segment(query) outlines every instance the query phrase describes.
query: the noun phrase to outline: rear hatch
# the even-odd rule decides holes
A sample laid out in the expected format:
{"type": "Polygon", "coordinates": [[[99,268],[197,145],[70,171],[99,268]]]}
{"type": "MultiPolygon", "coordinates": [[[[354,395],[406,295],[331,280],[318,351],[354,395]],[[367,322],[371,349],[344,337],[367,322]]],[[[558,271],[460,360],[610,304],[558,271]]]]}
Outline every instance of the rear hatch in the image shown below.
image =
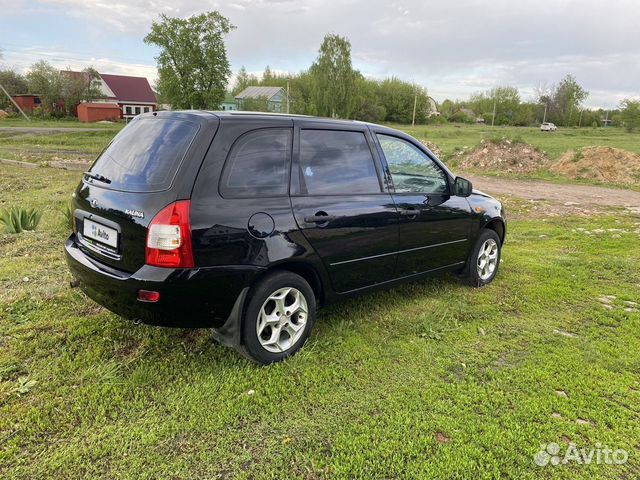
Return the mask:
{"type": "Polygon", "coordinates": [[[219,120],[215,115],[204,112],[157,112],[138,116],[118,134],[96,160],[88,172],[84,176],[74,195],[73,206],[77,242],[86,254],[103,263],[125,272],[135,272],[144,265],[147,228],[154,216],[166,206],[178,200],[189,199],[197,172],[216,132],[219,120]]]}

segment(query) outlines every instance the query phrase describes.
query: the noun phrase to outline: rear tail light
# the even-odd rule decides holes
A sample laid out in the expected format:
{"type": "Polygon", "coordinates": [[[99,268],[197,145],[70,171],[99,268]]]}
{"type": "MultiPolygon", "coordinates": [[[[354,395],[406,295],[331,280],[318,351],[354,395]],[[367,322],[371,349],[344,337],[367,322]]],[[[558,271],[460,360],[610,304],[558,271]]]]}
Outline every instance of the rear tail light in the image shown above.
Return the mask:
{"type": "Polygon", "coordinates": [[[159,301],[160,297],[160,293],[156,291],[153,291],[143,290],[142,289],[138,291],[138,300],[143,302],[147,302],[154,303],[159,301]]]}
{"type": "Polygon", "coordinates": [[[174,203],[166,207],[157,214],[150,223],[148,228],[146,248],[146,265],[169,268],[192,268],[194,264],[191,240],[190,211],[190,200],[183,200],[174,203]]]}

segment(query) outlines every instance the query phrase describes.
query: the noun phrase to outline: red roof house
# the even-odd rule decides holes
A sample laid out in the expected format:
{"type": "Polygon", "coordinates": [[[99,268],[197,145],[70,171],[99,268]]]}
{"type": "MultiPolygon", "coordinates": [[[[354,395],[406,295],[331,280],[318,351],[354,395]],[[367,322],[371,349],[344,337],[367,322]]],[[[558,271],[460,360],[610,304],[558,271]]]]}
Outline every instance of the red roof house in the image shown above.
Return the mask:
{"type": "Polygon", "coordinates": [[[105,96],[105,100],[117,103],[121,110],[121,117],[129,119],[138,114],[157,110],[157,99],[147,79],[143,77],[137,77],[120,75],[104,74],[100,74],[102,82],[101,89],[105,96]]]}

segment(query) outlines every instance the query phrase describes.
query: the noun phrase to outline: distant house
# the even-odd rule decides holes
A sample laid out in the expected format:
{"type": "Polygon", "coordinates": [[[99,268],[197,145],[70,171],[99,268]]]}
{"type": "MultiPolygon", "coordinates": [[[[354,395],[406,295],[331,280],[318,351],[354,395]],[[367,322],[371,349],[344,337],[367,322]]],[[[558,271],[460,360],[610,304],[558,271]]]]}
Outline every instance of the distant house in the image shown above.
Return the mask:
{"type": "Polygon", "coordinates": [[[280,87],[252,86],[247,88],[234,97],[237,102],[239,111],[245,109],[245,105],[249,103],[248,100],[263,100],[267,102],[267,109],[272,112],[282,112],[286,110],[285,104],[286,100],[286,96],[284,88],[280,87]]]}
{"type": "MultiPolygon", "coordinates": [[[[128,120],[139,114],[158,110],[157,98],[146,78],[120,75],[100,74],[99,87],[103,98],[92,100],[92,103],[108,104],[110,108],[109,116],[111,117],[114,106],[120,110],[120,118],[128,120]]],[[[20,107],[24,111],[29,113],[42,104],[39,95],[29,95],[13,95],[12,97],[20,107]]],[[[91,109],[95,114],[86,115],[87,111],[85,108],[83,118],[87,119],[106,114],[106,110],[100,109],[101,115],[96,114],[98,106],[91,109]]],[[[82,72],[63,71],[64,73],[75,76],[86,75],[82,72]]],[[[64,102],[60,101],[53,105],[55,109],[64,108],[64,102]]]]}
{"type": "Polygon", "coordinates": [[[18,94],[10,96],[15,102],[23,111],[28,113],[32,113],[34,109],[41,106],[41,100],[38,95],[28,94],[18,94]]]}
{"type": "Polygon", "coordinates": [[[100,74],[101,80],[100,89],[105,96],[104,101],[117,104],[121,110],[121,117],[128,120],[139,114],[157,110],[157,99],[147,79],[143,77],[139,77],[107,74],[100,74]]]}
{"type": "Polygon", "coordinates": [[[231,111],[238,110],[238,103],[233,95],[229,93],[227,93],[224,99],[220,105],[218,110],[227,111],[231,111]]]}
{"type": "Polygon", "coordinates": [[[429,117],[436,116],[440,116],[440,112],[438,110],[436,101],[431,97],[427,97],[428,103],[428,111],[427,116],[429,117]]]}

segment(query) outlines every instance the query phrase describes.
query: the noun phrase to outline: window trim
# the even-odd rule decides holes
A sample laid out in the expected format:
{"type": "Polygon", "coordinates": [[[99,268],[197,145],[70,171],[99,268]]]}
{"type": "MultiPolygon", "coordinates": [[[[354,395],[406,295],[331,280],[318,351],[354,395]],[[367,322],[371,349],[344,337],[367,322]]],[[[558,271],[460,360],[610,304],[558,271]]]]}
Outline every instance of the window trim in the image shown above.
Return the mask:
{"type": "Polygon", "coordinates": [[[451,177],[448,171],[441,162],[414,141],[395,134],[382,131],[373,130],[372,132],[379,150],[381,158],[384,163],[384,167],[388,177],[389,190],[391,194],[395,195],[410,196],[422,195],[426,196],[431,195],[447,195],[451,196],[451,177]],[[380,141],[377,135],[382,135],[394,138],[403,141],[412,145],[420,151],[436,165],[444,175],[447,183],[447,193],[429,192],[400,192],[396,191],[395,184],[388,162],[380,141]]]}
{"type": "Polygon", "coordinates": [[[293,157],[294,130],[292,126],[270,126],[268,127],[260,127],[245,131],[234,140],[230,146],[220,171],[217,190],[221,198],[230,199],[244,199],[267,198],[277,198],[288,197],[290,188],[291,178],[291,168],[293,157]],[[266,130],[288,130],[290,135],[288,150],[287,164],[285,166],[285,189],[283,194],[253,194],[229,195],[228,191],[226,195],[223,192],[223,180],[225,177],[225,170],[229,164],[231,156],[236,146],[244,137],[256,132],[266,130]]]}
{"type": "Polygon", "coordinates": [[[377,154],[375,143],[372,144],[371,133],[368,129],[348,128],[341,128],[337,125],[319,125],[310,124],[306,125],[296,125],[295,132],[295,149],[291,164],[291,168],[289,194],[292,197],[333,197],[356,196],[385,195],[391,193],[387,190],[386,183],[383,179],[383,174],[377,154]],[[315,194],[304,191],[299,180],[295,186],[296,190],[293,183],[294,169],[298,170],[298,176],[300,173],[300,163],[301,151],[300,146],[302,133],[304,130],[325,131],[354,133],[358,133],[362,134],[369,149],[374,166],[380,190],[378,192],[364,193],[319,193],[315,194]]]}

